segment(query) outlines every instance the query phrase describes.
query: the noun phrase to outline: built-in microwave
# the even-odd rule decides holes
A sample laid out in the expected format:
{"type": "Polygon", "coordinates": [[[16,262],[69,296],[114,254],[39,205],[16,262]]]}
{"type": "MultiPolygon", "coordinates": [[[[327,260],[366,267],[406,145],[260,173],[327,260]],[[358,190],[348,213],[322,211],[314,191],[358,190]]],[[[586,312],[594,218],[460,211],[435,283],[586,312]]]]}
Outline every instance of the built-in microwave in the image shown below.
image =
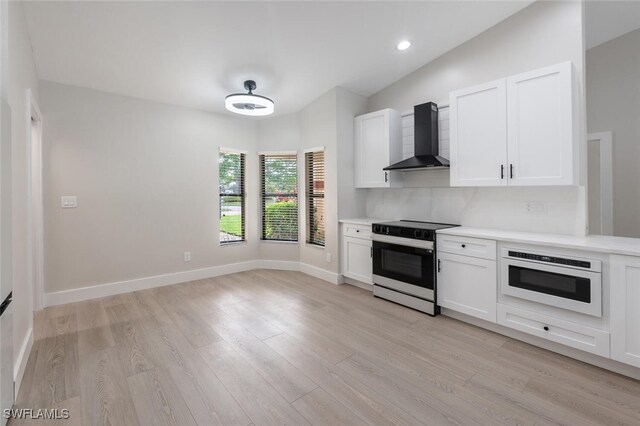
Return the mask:
{"type": "Polygon", "coordinates": [[[600,260],[552,254],[547,254],[512,248],[502,248],[501,289],[502,294],[568,310],[598,317],[602,317],[602,266],[600,260]]]}

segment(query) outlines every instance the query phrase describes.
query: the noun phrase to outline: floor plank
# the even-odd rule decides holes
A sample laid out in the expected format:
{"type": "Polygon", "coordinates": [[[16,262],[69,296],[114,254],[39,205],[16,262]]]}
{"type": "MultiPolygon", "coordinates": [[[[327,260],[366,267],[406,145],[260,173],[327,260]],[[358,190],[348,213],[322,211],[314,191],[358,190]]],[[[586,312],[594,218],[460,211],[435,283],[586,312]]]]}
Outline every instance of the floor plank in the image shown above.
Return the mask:
{"type": "Polygon", "coordinates": [[[266,379],[275,390],[289,402],[294,401],[313,390],[318,386],[259,339],[243,328],[242,324],[231,319],[224,314],[215,314],[205,317],[205,321],[227,342],[262,376],[266,379]]]}
{"type": "Polygon", "coordinates": [[[186,403],[164,367],[157,367],[129,377],[127,381],[138,418],[143,419],[145,424],[154,425],[192,425],[196,424],[186,403]]]}
{"type": "MultiPolygon", "coordinates": [[[[422,423],[391,403],[382,396],[333,365],[321,359],[294,339],[284,334],[280,334],[264,341],[272,348],[318,384],[326,391],[339,400],[363,420],[370,424],[390,424],[415,425],[422,423]]],[[[385,392],[384,388],[377,391],[385,392]]]]}
{"type": "Polygon", "coordinates": [[[97,424],[106,425],[129,425],[134,426],[139,424],[126,380],[126,371],[118,354],[122,349],[118,347],[111,347],[103,350],[89,352],[81,357],[80,371],[82,414],[82,424],[87,425],[97,424]]]}
{"type": "Polygon", "coordinates": [[[343,405],[321,388],[318,388],[295,401],[292,405],[313,425],[367,425],[362,420],[352,413],[343,405]]]}
{"type": "Polygon", "coordinates": [[[255,424],[264,424],[277,425],[281,424],[300,425],[309,424],[283,397],[278,394],[272,386],[237,353],[230,344],[222,341],[199,349],[200,354],[246,412],[255,424]]]}
{"type": "Polygon", "coordinates": [[[80,303],[76,305],[76,309],[78,328],[78,345],[80,353],[88,353],[91,351],[101,350],[116,345],[109,324],[109,320],[103,305],[100,301],[89,301],[85,303],[80,303]]]}
{"type": "Polygon", "coordinates": [[[78,354],[76,317],[75,313],[70,315],[47,318],[46,323],[43,327],[45,337],[37,342],[37,357],[35,361],[35,368],[32,381],[37,383],[37,386],[31,386],[34,407],[44,408],[79,395],[78,368],[78,354]]]}
{"type": "MultiPolygon", "coordinates": [[[[407,425],[436,424],[579,425],[640,424],[640,382],[443,316],[434,318],[371,296],[370,292],[352,286],[336,286],[298,272],[256,270],[48,308],[34,315],[34,342],[16,404],[17,408],[70,408],[71,420],[60,424],[82,425],[197,424],[204,425],[321,424],[358,424],[407,425]]],[[[10,420],[10,425],[42,424],[46,422],[10,420]]]]}

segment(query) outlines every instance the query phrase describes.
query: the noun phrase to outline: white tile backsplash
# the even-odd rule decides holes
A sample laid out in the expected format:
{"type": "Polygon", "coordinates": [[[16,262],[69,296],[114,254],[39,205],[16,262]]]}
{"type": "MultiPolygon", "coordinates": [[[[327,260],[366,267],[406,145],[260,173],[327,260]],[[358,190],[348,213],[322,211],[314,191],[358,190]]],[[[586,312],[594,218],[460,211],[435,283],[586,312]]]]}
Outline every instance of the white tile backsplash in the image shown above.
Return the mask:
{"type": "MultiPolygon", "coordinates": [[[[439,137],[439,155],[445,158],[449,159],[449,107],[440,108],[438,115],[439,137]]],[[[412,157],[414,154],[414,115],[411,113],[402,117],[402,122],[403,160],[412,157]]]]}
{"type": "Polygon", "coordinates": [[[384,218],[392,220],[404,219],[452,223],[468,226],[530,232],[535,232],[580,235],[584,234],[582,227],[584,213],[580,206],[584,205],[584,187],[531,187],[509,188],[500,188],[409,188],[387,189],[369,189],[367,196],[367,216],[384,218]],[[547,214],[533,216],[524,209],[527,201],[544,201],[547,205],[547,214]]]}

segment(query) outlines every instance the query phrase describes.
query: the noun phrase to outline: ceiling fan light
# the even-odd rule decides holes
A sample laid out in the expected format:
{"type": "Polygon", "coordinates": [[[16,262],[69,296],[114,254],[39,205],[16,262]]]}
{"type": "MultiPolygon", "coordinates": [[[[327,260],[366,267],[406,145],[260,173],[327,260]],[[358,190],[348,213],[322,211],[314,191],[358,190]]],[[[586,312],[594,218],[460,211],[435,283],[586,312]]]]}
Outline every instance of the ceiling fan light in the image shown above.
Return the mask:
{"type": "Polygon", "coordinates": [[[245,87],[250,93],[240,93],[228,95],[225,99],[225,106],[227,110],[238,114],[250,116],[264,116],[272,114],[274,111],[274,102],[269,98],[259,95],[253,94],[252,92],[255,88],[255,82],[249,80],[245,83],[245,87]]]}

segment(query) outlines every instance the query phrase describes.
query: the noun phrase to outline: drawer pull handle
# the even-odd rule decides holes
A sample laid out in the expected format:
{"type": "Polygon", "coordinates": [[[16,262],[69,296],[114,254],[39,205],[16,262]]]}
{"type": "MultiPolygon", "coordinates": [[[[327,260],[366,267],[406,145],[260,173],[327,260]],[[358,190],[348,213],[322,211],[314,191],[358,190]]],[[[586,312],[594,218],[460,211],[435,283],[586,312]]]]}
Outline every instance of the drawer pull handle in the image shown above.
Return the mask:
{"type": "Polygon", "coordinates": [[[549,331],[549,327],[547,326],[545,326],[543,327],[545,331],[549,331]]]}
{"type": "Polygon", "coordinates": [[[359,231],[361,230],[356,230],[357,233],[361,232],[359,231]]]}
{"type": "Polygon", "coordinates": [[[461,245],[463,249],[464,248],[467,246],[464,244],[461,245]]]}

